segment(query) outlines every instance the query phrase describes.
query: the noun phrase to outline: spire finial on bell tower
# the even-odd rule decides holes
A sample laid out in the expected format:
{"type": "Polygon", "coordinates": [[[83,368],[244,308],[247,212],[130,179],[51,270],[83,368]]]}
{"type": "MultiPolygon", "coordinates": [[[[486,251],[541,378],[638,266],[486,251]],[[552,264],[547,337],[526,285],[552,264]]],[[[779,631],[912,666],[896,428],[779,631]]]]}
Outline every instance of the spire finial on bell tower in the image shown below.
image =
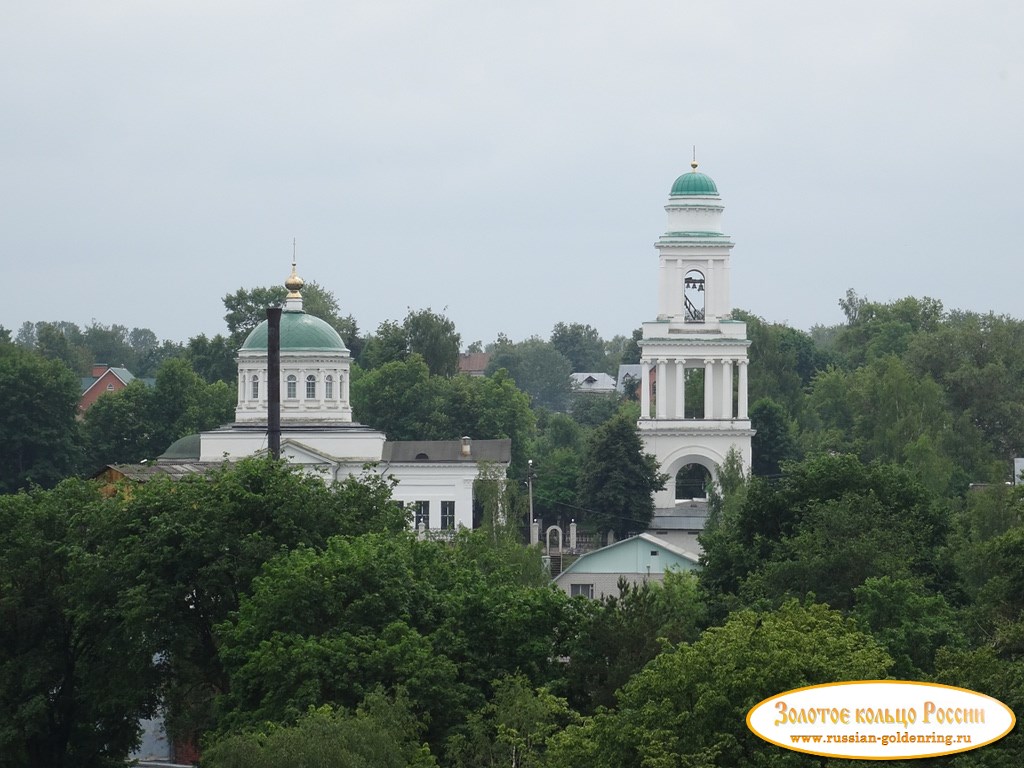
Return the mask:
{"type": "Polygon", "coordinates": [[[692,172],[696,172],[698,165],[696,158],[696,154],[695,145],[693,145],[693,153],[692,157],[691,166],[692,172]]]}

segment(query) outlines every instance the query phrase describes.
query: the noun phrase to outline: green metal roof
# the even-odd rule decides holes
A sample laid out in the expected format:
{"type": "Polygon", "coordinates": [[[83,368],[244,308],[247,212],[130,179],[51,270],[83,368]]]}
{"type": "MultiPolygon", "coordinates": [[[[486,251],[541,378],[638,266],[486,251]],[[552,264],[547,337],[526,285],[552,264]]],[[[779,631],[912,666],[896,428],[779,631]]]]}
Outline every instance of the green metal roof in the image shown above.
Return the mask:
{"type": "Polygon", "coordinates": [[[716,184],[709,176],[695,171],[691,171],[678,177],[674,183],[671,192],[671,196],[719,196],[716,184]]]}
{"type": "MultiPolygon", "coordinates": [[[[284,311],[281,318],[281,350],[317,350],[346,351],[347,349],[339,334],[324,320],[300,311],[284,311]]],[[[265,319],[251,332],[242,346],[242,350],[266,350],[268,345],[268,323],[265,319]]]]}

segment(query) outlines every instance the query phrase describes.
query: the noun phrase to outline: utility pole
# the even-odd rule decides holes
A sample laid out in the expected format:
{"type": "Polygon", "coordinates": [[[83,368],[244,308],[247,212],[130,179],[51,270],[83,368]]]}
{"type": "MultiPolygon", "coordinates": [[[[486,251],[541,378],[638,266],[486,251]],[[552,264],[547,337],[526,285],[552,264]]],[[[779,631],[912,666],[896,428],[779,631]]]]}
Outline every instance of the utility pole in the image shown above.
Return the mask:
{"type": "Polygon", "coordinates": [[[532,525],[534,521],[533,492],[533,480],[534,476],[533,467],[533,461],[531,458],[528,462],[528,472],[527,479],[529,503],[529,516],[530,524],[532,525]]]}

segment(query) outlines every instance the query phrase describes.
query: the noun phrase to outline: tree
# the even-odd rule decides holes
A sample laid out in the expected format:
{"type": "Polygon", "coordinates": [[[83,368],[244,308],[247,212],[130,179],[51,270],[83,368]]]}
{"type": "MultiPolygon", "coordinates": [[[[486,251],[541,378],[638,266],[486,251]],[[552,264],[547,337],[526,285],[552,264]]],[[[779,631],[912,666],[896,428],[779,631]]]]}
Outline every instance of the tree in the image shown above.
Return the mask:
{"type": "Polygon", "coordinates": [[[618,371],[618,365],[629,364],[638,364],[640,360],[640,348],[639,343],[642,339],[642,328],[638,328],[628,337],[620,334],[605,342],[605,351],[608,363],[608,372],[614,374],[618,371]]]}
{"type": "Polygon", "coordinates": [[[403,361],[394,361],[355,377],[352,387],[353,410],[360,422],[384,431],[391,440],[450,440],[468,436],[478,439],[512,438],[513,464],[517,471],[525,470],[525,447],[533,429],[534,421],[526,395],[517,390],[511,379],[503,372],[487,377],[458,376],[449,378],[431,376],[425,362],[417,353],[403,361]]]}
{"type": "Polygon", "coordinates": [[[48,359],[61,361],[76,374],[84,376],[90,372],[93,360],[89,351],[84,345],[83,337],[77,326],[71,323],[39,323],[36,327],[36,339],[35,350],[48,359]]]}
{"type": "Polygon", "coordinates": [[[368,695],[354,712],[326,706],[311,710],[298,718],[294,725],[264,726],[263,730],[220,737],[203,753],[203,765],[212,768],[278,768],[285,765],[316,766],[320,768],[429,768],[438,765],[427,749],[421,746],[418,737],[424,728],[411,712],[407,696],[400,690],[392,697],[376,691],[368,695]]]}
{"type": "Polygon", "coordinates": [[[379,325],[375,334],[367,339],[359,359],[360,366],[368,370],[373,370],[391,362],[403,362],[409,357],[409,346],[408,337],[403,326],[394,321],[386,320],[379,325]]]}
{"type": "Polygon", "coordinates": [[[185,349],[185,356],[194,371],[208,383],[219,381],[234,384],[237,379],[237,369],[235,360],[236,348],[232,346],[231,341],[220,333],[209,339],[203,333],[195,337],[190,338],[185,349]]]}
{"type": "Polygon", "coordinates": [[[580,478],[580,501],[587,510],[586,517],[588,523],[602,533],[612,531],[618,539],[643,530],[649,525],[654,510],[653,492],[664,489],[668,477],[659,472],[656,458],[651,454],[645,454],[636,424],[623,414],[612,419],[594,430],[587,440],[580,478]]]}
{"type": "Polygon", "coordinates": [[[751,427],[757,431],[752,439],[752,473],[758,476],[779,475],[782,462],[794,458],[796,449],[794,437],[795,426],[780,404],[769,398],[762,398],[753,403],[750,409],[751,427]]]}
{"type": "MultiPolygon", "coordinates": [[[[520,671],[535,685],[550,677],[557,666],[555,640],[575,616],[565,608],[569,598],[547,585],[522,584],[518,559],[507,561],[503,539],[492,540],[489,531],[464,532],[455,546],[417,539],[411,534],[369,534],[357,537],[332,537],[325,550],[297,549],[268,563],[239,608],[217,632],[230,685],[221,701],[228,728],[242,728],[266,721],[288,722],[311,706],[329,705],[351,707],[379,685],[386,691],[405,689],[416,718],[429,723],[428,741],[438,748],[469,712],[483,706],[490,681],[520,671]]],[[[539,572],[539,552],[518,545],[507,551],[530,554],[539,572]]]]}
{"type": "Polygon", "coordinates": [[[853,614],[885,647],[894,660],[893,675],[898,679],[920,679],[934,674],[936,654],[939,648],[964,647],[965,641],[961,628],[962,618],[941,594],[936,594],[926,588],[920,579],[881,577],[868,577],[859,587],[854,589],[855,603],[853,614]]]}
{"type": "Polygon", "coordinates": [[[554,326],[550,339],[551,345],[569,361],[572,372],[594,372],[605,371],[607,367],[605,344],[598,331],[591,326],[578,323],[567,324],[560,322],[554,326]]]}
{"type": "Polygon", "coordinates": [[[758,738],[744,725],[746,712],[759,702],[782,691],[815,684],[849,680],[885,678],[892,661],[876,641],[858,629],[853,621],[826,606],[789,601],[773,612],[737,611],[723,626],[708,629],[694,644],[683,643],[663,651],[620,690],[617,711],[603,712],[552,737],[548,752],[551,768],[617,768],[621,766],[700,766],[710,768],[753,768],[757,766],[807,766],[806,756],[782,751],[758,738]]]}
{"type": "Polygon", "coordinates": [[[61,362],[44,359],[34,352],[9,344],[0,344],[0,400],[4,405],[0,418],[0,493],[9,493],[32,484],[51,486],[72,473],[76,467],[78,458],[78,426],[75,418],[80,394],[79,379],[61,362]]]}
{"type": "Polygon", "coordinates": [[[571,366],[569,361],[549,343],[536,336],[519,343],[499,339],[493,350],[485,373],[491,375],[503,367],[515,382],[517,387],[529,395],[534,406],[564,412],[568,407],[571,390],[571,366]]]}
{"type": "Polygon", "coordinates": [[[454,768],[473,768],[489,766],[511,766],[515,768],[541,768],[546,764],[544,757],[547,742],[551,735],[578,718],[564,700],[554,695],[544,687],[534,687],[525,675],[517,674],[493,681],[494,696],[488,704],[469,715],[464,731],[449,739],[446,748],[449,764],[454,768]]]}
{"type": "Polygon", "coordinates": [[[747,483],[740,507],[716,518],[702,540],[704,551],[700,583],[716,600],[736,596],[749,605],[764,599],[776,604],[790,597],[801,597],[810,592],[836,608],[850,609],[854,601],[853,591],[869,577],[920,578],[931,588],[944,581],[943,550],[949,525],[946,511],[909,473],[895,466],[880,463],[864,464],[852,455],[822,455],[786,466],[782,477],[773,483],[757,478],[747,483]]]}
{"type": "Polygon", "coordinates": [[[96,485],[80,480],[66,480],[50,491],[39,490],[0,497],[0,766],[107,768],[123,764],[139,738],[139,718],[151,715],[156,707],[156,670],[152,661],[159,648],[150,642],[152,637],[131,622],[124,598],[135,586],[133,575],[119,568],[109,546],[123,537],[110,501],[103,499],[96,485]]]}
{"type": "Polygon", "coordinates": [[[665,643],[691,642],[697,639],[705,613],[694,574],[666,571],[663,583],[649,581],[637,586],[620,580],[618,596],[607,596],[601,601],[587,601],[568,649],[568,661],[565,671],[567,699],[575,709],[584,714],[593,714],[599,707],[614,708],[616,692],[662,650],[665,643]]]}
{"type": "Polygon", "coordinates": [[[403,322],[403,327],[407,338],[409,352],[421,355],[426,363],[432,375],[449,377],[455,375],[458,371],[460,336],[455,330],[455,324],[444,315],[434,312],[429,308],[417,311],[410,310],[403,322]]]}
{"type": "Polygon", "coordinates": [[[374,475],[330,485],[287,464],[266,459],[247,459],[202,475],[191,475],[175,481],[163,476],[129,488],[107,516],[119,521],[126,533],[114,540],[116,572],[132,580],[133,589],[122,597],[122,606],[134,628],[153,640],[162,654],[164,703],[168,708],[168,728],[173,735],[191,737],[216,725],[212,704],[217,692],[227,692],[229,679],[222,665],[220,640],[215,628],[238,610],[243,596],[251,591],[253,580],[268,561],[292,549],[320,550],[334,535],[358,536],[373,530],[397,537],[409,527],[406,514],[391,498],[391,484],[374,475]]]}
{"type": "Polygon", "coordinates": [[[140,380],[134,380],[122,390],[100,396],[85,414],[82,422],[84,467],[88,473],[106,464],[123,463],[134,463],[156,456],[167,447],[154,432],[156,425],[152,417],[154,393],[152,389],[140,380]]]}

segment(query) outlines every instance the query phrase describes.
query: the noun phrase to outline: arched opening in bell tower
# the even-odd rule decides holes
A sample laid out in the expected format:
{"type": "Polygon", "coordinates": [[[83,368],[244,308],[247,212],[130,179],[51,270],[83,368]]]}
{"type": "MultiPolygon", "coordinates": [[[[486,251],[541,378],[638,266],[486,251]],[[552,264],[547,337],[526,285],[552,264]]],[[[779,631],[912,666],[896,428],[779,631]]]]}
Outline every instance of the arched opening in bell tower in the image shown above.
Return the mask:
{"type": "Polygon", "coordinates": [[[683,291],[684,295],[685,321],[693,323],[705,323],[705,277],[699,270],[690,270],[685,274],[683,291]]]}
{"type": "Polygon", "coordinates": [[[712,480],[711,474],[707,467],[697,463],[683,465],[677,472],[674,479],[675,487],[675,499],[679,501],[684,500],[703,499],[707,498],[707,488],[712,480]]]}

